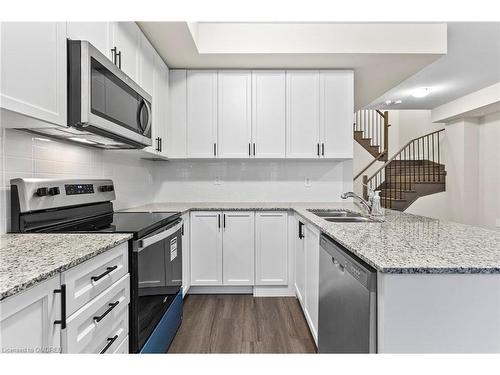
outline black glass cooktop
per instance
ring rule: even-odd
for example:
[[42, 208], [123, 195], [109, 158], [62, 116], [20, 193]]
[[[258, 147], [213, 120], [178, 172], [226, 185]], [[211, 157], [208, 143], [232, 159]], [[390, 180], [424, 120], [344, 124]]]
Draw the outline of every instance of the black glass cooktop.
[[153, 213], [147, 212], [115, 212], [96, 217], [66, 226], [61, 226], [52, 230], [54, 232], [88, 232], [111, 233], [133, 233], [135, 239], [140, 238], [152, 232], [177, 220], [180, 216], [180, 212], [157, 212]]

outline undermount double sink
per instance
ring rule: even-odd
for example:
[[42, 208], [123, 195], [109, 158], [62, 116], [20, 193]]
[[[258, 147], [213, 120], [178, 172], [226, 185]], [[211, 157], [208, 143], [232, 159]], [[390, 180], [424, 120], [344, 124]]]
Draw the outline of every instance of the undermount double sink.
[[331, 222], [351, 222], [355, 223], [366, 222], [377, 222], [379, 221], [370, 217], [364, 216], [362, 214], [351, 211], [345, 210], [329, 210], [313, 209], [309, 209], [308, 211], [325, 220]]

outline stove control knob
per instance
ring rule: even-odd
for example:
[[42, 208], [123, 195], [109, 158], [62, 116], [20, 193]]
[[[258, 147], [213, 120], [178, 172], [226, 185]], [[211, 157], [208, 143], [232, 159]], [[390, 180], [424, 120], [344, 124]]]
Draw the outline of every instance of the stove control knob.
[[40, 197], [48, 195], [48, 188], [46, 187], [41, 187], [36, 190], [36, 195]]
[[58, 195], [60, 194], [60, 190], [59, 187], [50, 187], [48, 191], [49, 195], [54, 196], [54, 195]]

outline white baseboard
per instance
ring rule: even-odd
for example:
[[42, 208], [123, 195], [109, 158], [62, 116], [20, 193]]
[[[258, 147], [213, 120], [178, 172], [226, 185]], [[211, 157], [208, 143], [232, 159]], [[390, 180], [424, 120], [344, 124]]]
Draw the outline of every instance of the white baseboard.
[[188, 294], [253, 294], [253, 286], [190, 286]]
[[287, 285], [283, 286], [255, 286], [253, 289], [253, 293], [254, 297], [288, 297], [295, 296], [295, 292], [293, 287], [291, 288]]

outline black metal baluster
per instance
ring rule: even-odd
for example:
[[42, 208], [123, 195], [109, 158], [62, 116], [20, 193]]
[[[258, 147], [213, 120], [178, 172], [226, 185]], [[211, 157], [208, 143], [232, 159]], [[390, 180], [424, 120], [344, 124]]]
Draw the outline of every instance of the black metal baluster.
[[427, 176], [429, 182], [430, 180], [430, 167], [429, 163], [430, 157], [430, 151], [429, 138], [431, 138], [427, 136], [427, 162], [428, 166], [427, 171]]

